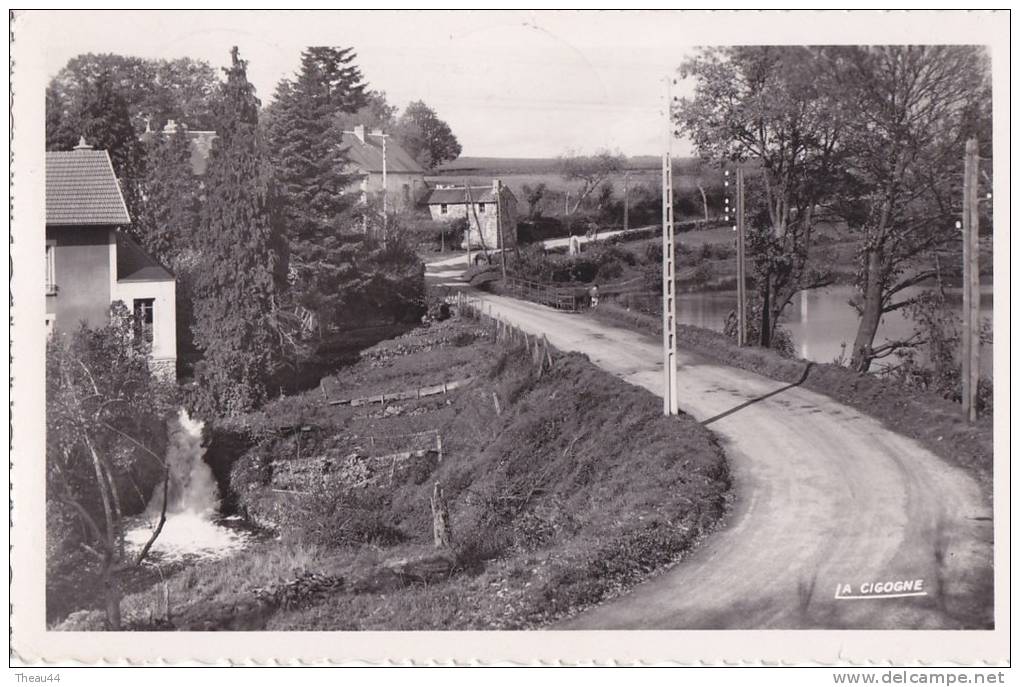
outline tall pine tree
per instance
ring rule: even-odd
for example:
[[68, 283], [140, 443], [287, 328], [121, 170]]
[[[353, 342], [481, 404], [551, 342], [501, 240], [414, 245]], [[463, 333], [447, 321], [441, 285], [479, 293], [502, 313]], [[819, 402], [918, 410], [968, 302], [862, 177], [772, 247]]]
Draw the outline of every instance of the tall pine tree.
[[147, 141], [145, 149], [146, 171], [141, 181], [142, 201], [133, 228], [140, 243], [150, 254], [169, 266], [175, 266], [182, 255], [195, 249], [200, 217], [200, 184], [192, 169], [192, 144], [185, 127], [181, 126], [175, 132], [168, 134], [161, 132], [154, 135]]
[[196, 279], [196, 341], [204, 356], [197, 370], [198, 382], [208, 391], [216, 410], [229, 414], [244, 412], [262, 403], [267, 395], [267, 386], [280, 359], [280, 341], [277, 328], [276, 305], [280, 273], [285, 257], [280, 240], [277, 204], [272, 188], [272, 179], [259, 139], [259, 102], [246, 74], [246, 62], [240, 59], [235, 46], [222, 93], [215, 110], [218, 136], [213, 145], [206, 181], [207, 185], [202, 224], [198, 242], [202, 263]]
[[186, 129], [182, 125], [172, 134], [156, 133], [146, 143], [146, 171], [141, 184], [141, 204], [138, 216], [134, 218], [131, 230], [146, 251], [172, 270], [176, 278], [176, 310], [178, 363], [185, 374], [191, 374], [194, 362], [200, 357], [194, 341], [194, 290], [196, 277], [201, 267], [198, 240], [201, 224], [201, 186], [192, 169], [192, 145]]
[[360, 238], [352, 236], [352, 229], [360, 227], [360, 220], [351, 214], [360, 196], [350, 188], [354, 179], [345, 169], [346, 161], [340, 151], [341, 129], [337, 126], [341, 113], [353, 113], [367, 104], [361, 72], [354, 64], [355, 54], [349, 49], [329, 47], [310, 47], [302, 53], [301, 68], [293, 80], [284, 80], [278, 86], [270, 112], [268, 129], [275, 171], [283, 197], [294, 287], [295, 304], [314, 312], [322, 323], [335, 320], [342, 305], [348, 273]]

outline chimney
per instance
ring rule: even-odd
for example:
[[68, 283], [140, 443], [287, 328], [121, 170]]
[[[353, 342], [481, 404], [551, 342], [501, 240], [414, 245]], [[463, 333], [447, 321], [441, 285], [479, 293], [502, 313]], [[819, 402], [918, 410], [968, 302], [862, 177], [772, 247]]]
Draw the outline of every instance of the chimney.
[[358, 125], [354, 127], [354, 132], [359, 141], [363, 143], [365, 142], [365, 133], [366, 133], [364, 125]]
[[502, 182], [498, 179], [494, 179], [492, 182], [492, 187], [493, 193], [498, 194], [501, 190], [502, 186]]
[[91, 150], [94, 148], [87, 143], [85, 138], [83, 134], [80, 138], [79, 143], [72, 149], [77, 150]]
[[166, 124], [163, 130], [163, 134], [172, 135], [176, 133], [178, 129], [178, 126], [174, 119], [169, 119]]

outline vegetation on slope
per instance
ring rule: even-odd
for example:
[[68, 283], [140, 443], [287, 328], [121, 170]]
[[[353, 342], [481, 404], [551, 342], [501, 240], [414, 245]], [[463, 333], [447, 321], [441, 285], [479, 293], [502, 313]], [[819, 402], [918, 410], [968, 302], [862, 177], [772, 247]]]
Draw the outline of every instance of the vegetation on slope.
[[[272, 403], [263, 413], [247, 416], [247, 432], [263, 438], [234, 465], [231, 478], [239, 502], [256, 520], [273, 521], [281, 536], [225, 561], [202, 563], [169, 579], [167, 591], [161, 585], [125, 600], [126, 617], [138, 627], [225, 629], [463, 629], [537, 627], [613, 595], [687, 553], [722, 517], [729, 481], [724, 455], [710, 433], [689, 417], [665, 418], [656, 397], [598, 370], [581, 355], [556, 355], [554, 364], [541, 375], [526, 348], [491, 341], [491, 331], [478, 322], [458, 318], [378, 345], [358, 364], [324, 385], [326, 396], [347, 399], [438, 381], [472, 378], [472, 384], [445, 395], [357, 407], [324, 405], [320, 389]], [[380, 454], [400, 448], [379, 442], [426, 429], [438, 429], [442, 437], [442, 458], [426, 451], [416, 458], [378, 460]], [[449, 508], [453, 544], [448, 552], [435, 553], [429, 500], [436, 482], [442, 483]], [[434, 563], [445, 556], [451, 565], [438, 575], [413, 572], [414, 562]], [[166, 618], [163, 601], [165, 593], [177, 604]]]

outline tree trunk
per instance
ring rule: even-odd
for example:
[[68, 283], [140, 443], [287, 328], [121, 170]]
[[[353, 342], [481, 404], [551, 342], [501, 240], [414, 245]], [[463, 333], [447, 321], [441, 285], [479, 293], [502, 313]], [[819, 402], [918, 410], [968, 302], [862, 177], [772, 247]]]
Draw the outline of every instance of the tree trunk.
[[699, 183], [698, 188], [701, 195], [703, 203], [704, 217], [704, 222], [707, 224], [709, 221], [709, 213], [707, 201], [707, 197], [703, 187]]
[[764, 275], [762, 293], [761, 319], [759, 337], [759, 345], [766, 348], [770, 347], [772, 338], [771, 303], [772, 277], [771, 270]]
[[852, 351], [851, 367], [859, 373], [864, 373], [869, 370], [872, 359], [872, 349], [874, 340], [882, 314], [882, 289], [880, 275], [882, 264], [882, 257], [878, 249], [869, 249], [867, 261], [867, 280], [864, 292], [864, 302], [859, 326]]
[[121, 629], [121, 613], [120, 604], [121, 598], [120, 591], [114, 579], [113, 561], [111, 553], [107, 552], [103, 562], [101, 574], [102, 586], [105, 592], [106, 616], [109, 629], [116, 631]]

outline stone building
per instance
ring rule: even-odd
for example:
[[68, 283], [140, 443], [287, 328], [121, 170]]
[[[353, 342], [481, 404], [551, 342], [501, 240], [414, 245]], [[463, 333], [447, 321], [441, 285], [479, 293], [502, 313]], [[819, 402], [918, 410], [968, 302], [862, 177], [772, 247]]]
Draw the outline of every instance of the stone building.
[[387, 207], [390, 212], [397, 212], [413, 208], [427, 190], [424, 177], [425, 169], [389, 135], [384, 136], [381, 131], [367, 132], [364, 126], [354, 126], [353, 132], [342, 133], [340, 149], [347, 161], [346, 172], [356, 178], [351, 190], [360, 190], [365, 198], [379, 198], [383, 190], [383, 171], [385, 166]]
[[472, 249], [484, 247], [491, 250], [517, 245], [517, 200], [512, 191], [499, 180], [494, 180], [487, 186], [444, 184], [438, 183], [425, 200], [432, 219], [438, 221], [453, 221], [467, 216], [470, 230], [462, 243], [461, 248], [468, 248], [468, 240]]

